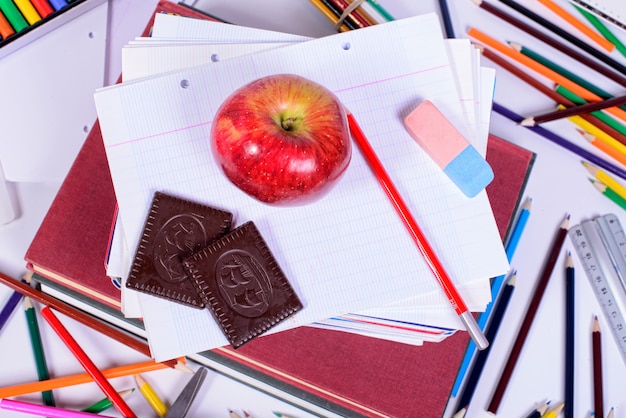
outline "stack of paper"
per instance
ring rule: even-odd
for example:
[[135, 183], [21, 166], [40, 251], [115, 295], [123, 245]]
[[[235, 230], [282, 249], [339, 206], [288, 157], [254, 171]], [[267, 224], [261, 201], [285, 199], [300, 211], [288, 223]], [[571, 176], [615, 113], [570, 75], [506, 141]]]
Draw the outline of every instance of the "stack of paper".
[[[468, 40], [444, 40], [437, 16], [429, 14], [317, 39], [167, 15], [157, 15], [151, 38], [134, 40], [123, 49], [123, 83], [96, 91], [96, 105], [119, 206], [116, 252], [111, 266], [122, 278], [129, 269], [154, 191], [161, 191], [234, 212], [237, 225], [250, 220], [256, 224], [304, 304], [304, 309], [269, 332], [305, 325], [327, 327], [415, 344], [440, 340], [462, 326], [363, 157], [355, 147], [349, 169], [336, 187], [320, 201], [302, 207], [278, 208], [256, 202], [228, 182], [214, 162], [209, 143], [209, 132], [215, 111], [226, 97], [247, 82], [270, 74], [295, 73], [315, 81], [332, 90], [353, 113], [415, 216], [422, 230], [472, 310], [482, 311], [490, 300], [489, 278], [506, 273], [509, 266], [485, 191], [468, 199], [421, 149], [404, 128], [402, 119], [424, 99], [432, 101], [478, 150], [485, 153], [494, 78], [493, 72], [482, 67]], [[123, 289], [124, 315], [143, 317], [154, 358], [161, 360], [223, 346], [228, 342], [207, 310], [198, 310], [152, 296]]]

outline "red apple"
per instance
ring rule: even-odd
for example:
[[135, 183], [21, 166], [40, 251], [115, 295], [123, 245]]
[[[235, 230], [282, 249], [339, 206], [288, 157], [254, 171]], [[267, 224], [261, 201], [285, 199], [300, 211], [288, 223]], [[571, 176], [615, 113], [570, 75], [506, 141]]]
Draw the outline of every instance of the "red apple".
[[303, 77], [291, 74], [277, 74], [258, 79], [238, 89], [227, 98], [216, 112], [211, 131], [211, 139], [213, 154], [228, 179], [246, 193], [264, 203], [280, 205], [295, 205], [313, 202], [328, 192], [348, 167], [351, 157], [351, 143], [345, 108], [335, 95], [325, 87]]

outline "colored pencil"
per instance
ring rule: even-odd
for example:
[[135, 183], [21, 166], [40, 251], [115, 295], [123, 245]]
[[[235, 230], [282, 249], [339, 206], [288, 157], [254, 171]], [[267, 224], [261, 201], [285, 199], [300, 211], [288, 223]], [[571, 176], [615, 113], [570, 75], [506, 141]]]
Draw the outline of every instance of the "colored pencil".
[[155, 391], [149, 383], [139, 374], [134, 375], [139, 390], [152, 408], [158, 416], [162, 418], [167, 414], [168, 408]]
[[584, 114], [588, 114], [602, 110], [607, 110], [612, 107], [620, 106], [626, 103], [626, 96], [619, 96], [608, 99], [565, 108], [558, 109], [554, 111], [526, 118], [520, 123], [523, 125], [530, 126], [573, 116], [579, 116]]
[[587, 162], [583, 161], [582, 164], [594, 178], [611, 188], [614, 191], [623, 198], [626, 199], [626, 188], [610, 176], [606, 172], [595, 166]]
[[471, 404], [471, 401], [477, 387], [481, 375], [496, 337], [503, 318], [515, 287], [516, 271], [513, 271], [496, 302], [496, 306], [490, 319], [486, 331], [486, 337], [491, 343], [489, 347], [478, 353], [467, 379], [467, 381], [460, 396], [458, 405], [459, 411], [463, 406]]
[[[37, 370], [38, 378], [40, 380], [49, 380], [49, 374], [48, 370], [39, 328], [36, 313], [31, 300], [26, 296], [23, 303], [29, 332], [30, 339]], [[41, 393], [45, 405], [51, 406], [55, 406], [55, 403], [52, 391], [45, 391]]]
[[234, 411], [229, 409], [229, 414], [230, 418], [242, 418]]
[[[590, 162], [623, 179], [626, 180], [626, 171], [623, 169], [603, 159], [581, 147], [546, 129], [540, 126], [535, 126], [533, 127], [525, 127], [546, 139], [556, 144]], [[493, 111], [501, 115], [514, 122], [522, 121], [523, 117], [494, 101], [493, 106]]]
[[585, 131], [581, 129], [576, 129], [591, 145], [595, 147], [599, 150], [610, 156], [625, 166], [626, 166], [626, 147], [622, 144], [615, 140], [611, 137], [600, 138]]
[[557, 418], [559, 414], [564, 410], [565, 405], [564, 403], [560, 403], [555, 407], [547, 411], [542, 417], [543, 418]]
[[[330, 21], [335, 25], [336, 25], [339, 19], [337, 15], [333, 13], [330, 9], [327, 8], [321, 0], [309, 0], [312, 5], [316, 8]], [[344, 23], [338, 28], [339, 32], [345, 32], [351, 29]]]
[[2, 12], [16, 33], [21, 31], [25, 29], [29, 26], [25, 18], [24, 18], [15, 4], [12, 0], [0, 0], [0, 12]]
[[531, 412], [526, 418], [541, 418], [547, 411], [549, 407], [550, 403], [551, 402], [546, 402]]
[[348, 111], [348, 123], [351, 134], [364, 156], [374, 174], [411, 236], [452, 306], [479, 350], [485, 349], [489, 344], [483, 333], [459, 292], [430, 245], [384, 167], [361, 129], [352, 113]]
[[548, 30], [588, 54], [592, 56], [598, 60], [621, 74], [626, 74], [626, 66], [618, 62], [572, 34], [545, 18], [520, 4], [513, 0], [499, 0], [499, 2], [506, 5], [532, 21]]
[[[335, 22], [336, 27], [340, 19], [342, 12], [337, 4], [331, 0], [320, 0], [324, 7], [331, 11], [336, 18], [336, 24]], [[358, 22], [351, 16], [347, 16], [342, 22], [347, 25], [351, 30], [355, 30], [361, 28]]]
[[[531, 212], [532, 198], [527, 198], [523, 205], [510, 237], [505, 246], [505, 249], [508, 261], [511, 262], [516, 249], [524, 230]], [[480, 328], [484, 330], [493, 308], [493, 303], [497, 298], [504, 283], [506, 275], [502, 275], [493, 279], [491, 285], [491, 297], [492, 301], [486, 307], [485, 311], [478, 315], [477, 321]], [[470, 341], [466, 350], [454, 384], [451, 393], [451, 397], [456, 397], [475, 353], [476, 346]]]
[[[582, 116], [572, 116], [567, 119], [578, 126], [582, 130], [590, 134], [600, 142], [614, 148], [617, 154], [626, 155], [626, 146], [623, 142], [623, 135], [617, 135], [617, 138], [611, 135], [604, 130], [600, 129], [598, 126], [588, 122], [588, 120]], [[617, 158], [621, 163], [621, 158]]]
[[377, 0], [367, 0], [367, 3], [373, 7], [384, 19], [388, 21], [392, 21], [396, 19], [385, 9], [385, 8], [381, 6]]
[[[56, 389], [93, 382], [92, 377], [86, 373], [82, 373], [61, 377], [53, 378], [43, 381], [32, 382], [5, 387], [0, 388], [0, 398], [10, 397]], [[171, 366], [163, 362], [147, 361], [146, 362], [136, 363], [102, 370], [102, 374], [108, 379], [129, 376], [139, 373], [144, 373], [152, 371], [161, 370]], [[176, 363], [183, 364], [181, 359], [175, 359]]]
[[610, 407], [612, 408], [610, 409], [608, 415], [607, 413], [607, 418], [613, 418], [614, 416], [614, 407]]
[[[603, 122], [615, 131], [622, 135], [626, 135], [626, 126], [611, 116], [602, 112], [593, 112], [592, 116]], [[569, 100], [576, 105], [589, 103], [583, 99], [562, 86], [557, 85], [554, 90], [557, 94]], [[599, 124], [593, 123], [599, 128], [612, 135], [609, 130], [606, 129]], [[590, 115], [586, 115], [588, 116], [580, 115], [587, 120]], [[622, 110], [626, 109], [626, 107], [622, 106]]]
[[606, 25], [602, 22], [600, 18], [575, 4], [572, 4], [607, 40], [613, 44], [620, 53], [626, 57], [626, 46]]
[[448, 5], [447, 0], [440, 0], [438, 1], [442, 19], [444, 24], [445, 32], [448, 38], [455, 38], [454, 27], [452, 21], [450, 10]]
[[462, 408], [453, 415], [452, 418], [464, 418], [467, 412], [467, 406], [466, 406]]
[[[523, 54], [556, 72], [595, 94], [602, 99], [608, 99], [614, 97], [611, 94], [594, 84], [582, 77], [541, 54], [528, 47], [515, 42], [507, 42], [511, 47]], [[622, 108], [626, 109], [626, 105]], [[576, 103], [578, 104], [583, 104], [584, 103]]]
[[626, 104], [626, 96], [621, 96], [608, 99], [602, 100], [555, 111], [542, 114], [526, 118], [520, 123], [525, 126], [533, 126], [537, 124], [543, 123], [573, 116], [577, 116], [583, 114], [587, 114], [595, 111], [604, 110], [616, 106], [620, 106]]
[[593, 323], [592, 334], [593, 378], [594, 412], [597, 417], [604, 417], [603, 406], [603, 386], [602, 351], [601, 332], [597, 316], [595, 316]]
[[48, 16], [54, 12], [54, 10], [50, 4], [47, 0], [31, 0], [32, 4], [37, 11], [41, 18], [44, 18]]
[[81, 311], [76, 308], [42, 292], [35, 289], [27, 284], [23, 283], [0, 272], [0, 283], [4, 284], [22, 294], [28, 296], [41, 304], [50, 306], [59, 312], [129, 347], [134, 349], [143, 354], [147, 357], [151, 357], [149, 345], [146, 342], [107, 323]]
[[605, 66], [598, 62], [589, 58], [588, 56], [549, 36], [547, 34], [531, 25], [513, 16], [483, 0], [473, 0], [479, 7], [526, 33], [562, 52], [573, 59], [579, 62], [621, 85], [626, 87], [626, 76]]
[[623, 209], [626, 209], [626, 199], [624, 199], [618, 194], [607, 186], [599, 181], [594, 180], [590, 179], [595, 188], [599, 191], [605, 196], [615, 203]]
[[9, 298], [0, 312], [0, 331], [5, 326], [14, 311], [20, 302], [22, 298], [22, 294], [16, 291], [14, 291], [9, 297]]
[[48, 306], [41, 309], [41, 315], [48, 323], [61, 339], [83, 367], [91, 376], [99, 387], [111, 401], [117, 410], [126, 418], [133, 418], [137, 417], [134, 413], [102, 373], [75, 340]]
[[568, 79], [556, 72], [524, 55], [505, 44], [502, 43], [475, 28], [471, 27], [468, 32], [469, 36], [516, 61], [521, 64], [556, 83], [564, 86], [588, 101], [597, 101], [602, 100], [602, 98]]
[[[108, 409], [113, 407], [113, 405], [109, 399], [105, 397], [101, 400], [85, 408], [81, 409], [82, 412], [88, 412], [94, 414], [98, 414]], [[130, 388], [132, 389], [127, 389], [119, 392], [119, 395], [125, 400], [130, 394], [134, 392], [135, 388]]]
[[64, 0], [49, 0], [50, 2], [50, 3], [56, 11], [60, 10], [68, 5], [68, 1]]
[[328, 0], [335, 3], [341, 11], [342, 15], [346, 14], [346, 19], [348, 15], [353, 17], [355, 21], [361, 28], [371, 26], [377, 23], [367, 14], [359, 7], [359, 3], [354, 1], [338, 0]]
[[544, 6], [568, 23], [582, 34], [610, 53], [615, 49], [615, 45], [610, 42], [605, 38], [596, 32], [561, 6], [551, 0], [537, 0]]
[[574, 397], [575, 359], [575, 274], [571, 252], [568, 252], [566, 259], [565, 298], [565, 371], [564, 418], [573, 418]]
[[552, 244], [529, 305], [520, 328], [517, 334], [515, 341], [488, 407], [489, 412], [496, 414], [526, 339], [553, 270], [569, 228], [569, 215], [567, 215], [561, 223]]
[[[484, 57], [492, 61], [545, 95], [558, 103], [568, 106], [575, 106], [576, 104], [566, 97], [551, 89], [514, 65], [486, 47], [479, 45], [477, 47], [482, 53]], [[620, 126], [620, 124], [609, 116], [599, 112], [592, 114], [584, 114], [579, 117], [583, 119], [605, 133], [626, 146], [626, 137], [625, 133], [619, 131], [612, 126], [605, 122], [609, 120]]]
[[36, 23], [42, 19], [34, 7], [30, 0], [13, 0], [16, 5], [29, 24], [32, 25]]
[[[7, 399], [0, 399], [0, 409], [16, 412], [24, 413], [52, 418], [75, 418], [94, 417], [94, 415], [90, 413], [59, 408], [50, 406], [40, 405], [14, 400]], [[106, 417], [104, 416], [100, 415], [100, 417]]]
[[5, 40], [11, 36], [15, 34], [15, 31], [9, 22], [4, 15], [0, 11], [0, 38], [1, 40]]

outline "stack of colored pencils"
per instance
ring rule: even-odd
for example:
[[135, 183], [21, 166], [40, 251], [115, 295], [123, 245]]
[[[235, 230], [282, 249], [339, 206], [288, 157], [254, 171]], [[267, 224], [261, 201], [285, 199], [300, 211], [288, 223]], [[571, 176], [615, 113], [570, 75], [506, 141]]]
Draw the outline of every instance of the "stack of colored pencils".
[[309, 0], [320, 12], [334, 24], [337, 30], [342, 32], [362, 28], [384, 22], [394, 20], [394, 18], [375, 0]]

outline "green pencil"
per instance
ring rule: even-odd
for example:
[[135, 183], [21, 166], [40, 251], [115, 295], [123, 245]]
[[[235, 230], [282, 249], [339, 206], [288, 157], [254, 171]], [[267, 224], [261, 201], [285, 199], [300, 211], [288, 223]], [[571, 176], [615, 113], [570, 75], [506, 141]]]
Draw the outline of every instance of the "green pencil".
[[[49, 379], [49, 375], [45, 357], [35, 310], [29, 297], [24, 297], [24, 301], [23, 303], [29, 331], [31, 344], [37, 368], [38, 378], [41, 381]], [[52, 391], [42, 391], [42, 397], [45, 405], [51, 406], [55, 406], [55, 403]]]
[[21, 31], [29, 26], [25, 18], [24, 18], [15, 4], [12, 0], [0, 0], [0, 12], [2, 12], [13, 28], [16, 33]]
[[[97, 414], [106, 410], [112, 407], [112, 402], [107, 398], [105, 398], [81, 410], [83, 412], [87, 412]], [[118, 392], [120, 396], [124, 399], [133, 392], [134, 392], [135, 388], [131, 388], [123, 391]]]
[[[624, 135], [626, 135], [626, 125], [624, 125], [605, 112], [599, 111], [591, 112], [592, 115], [596, 117], [600, 120], [619, 132]], [[572, 92], [566, 88], [560, 85], [558, 85], [555, 90], [558, 93], [569, 100], [577, 105], [587, 104], [588, 102], [576, 94]]]
[[590, 179], [595, 188], [599, 191], [605, 196], [615, 203], [623, 209], [626, 209], [626, 200], [618, 194], [613, 190], [604, 184], [596, 180]]
[[[614, 97], [611, 94], [563, 67], [536, 52], [520, 44], [513, 42], [508, 42], [510, 47], [537, 62], [586, 89], [598, 96], [604, 99], [608, 99]], [[626, 105], [619, 107], [626, 111]]]
[[384, 19], [388, 21], [392, 21], [396, 19], [385, 9], [379, 4], [377, 0], [367, 0], [367, 3], [381, 15]]
[[612, 33], [611, 31], [598, 17], [584, 9], [574, 4], [573, 4], [576, 9], [588, 20], [591, 25], [595, 27], [598, 32], [614, 45], [619, 52], [626, 58], [626, 47], [617, 36]]

